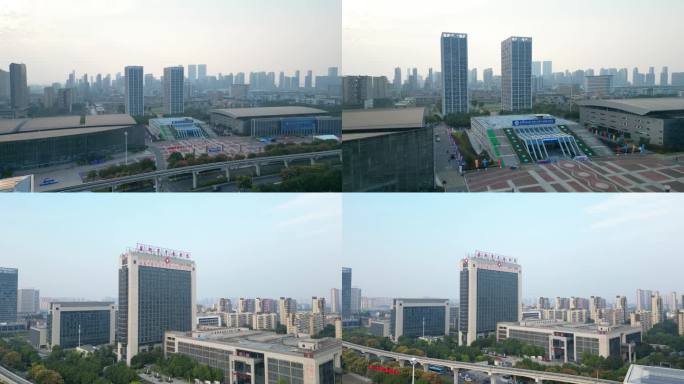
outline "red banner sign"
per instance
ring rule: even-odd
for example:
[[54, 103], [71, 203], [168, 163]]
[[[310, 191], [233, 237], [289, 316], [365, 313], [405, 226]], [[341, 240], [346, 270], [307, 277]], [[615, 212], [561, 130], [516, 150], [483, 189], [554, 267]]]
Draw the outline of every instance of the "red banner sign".
[[397, 370], [380, 366], [369, 365], [368, 368], [370, 370], [386, 373], [394, 375], [400, 375], [400, 372]]

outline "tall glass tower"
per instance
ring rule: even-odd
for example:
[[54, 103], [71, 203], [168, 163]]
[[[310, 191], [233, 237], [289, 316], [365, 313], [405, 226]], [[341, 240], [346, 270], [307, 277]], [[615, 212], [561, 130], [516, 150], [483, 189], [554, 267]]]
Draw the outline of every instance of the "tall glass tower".
[[166, 114], [182, 114], [184, 111], [184, 69], [181, 65], [177, 67], [170, 67], [164, 68], [164, 109]]
[[502, 42], [501, 48], [502, 70], [502, 110], [514, 112], [532, 110], [532, 38], [526, 37], [512, 37]]
[[143, 116], [144, 114], [143, 79], [143, 66], [127, 66], [125, 69], [125, 110], [128, 115], [133, 116]]
[[444, 115], [454, 113], [468, 113], [468, 50], [467, 35], [458, 33], [445, 33], [441, 35], [442, 88], [442, 112]]
[[522, 270], [516, 259], [484, 252], [476, 252], [461, 260], [460, 271], [459, 345], [470, 345], [478, 338], [494, 333], [498, 322], [519, 322], [522, 316], [521, 297]]
[[13, 268], [4, 268], [0, 267], [0, 322], [17, 322], [17, 302], [18, 280], [18, 270]]
[[343, 319], [351, 317], [351, 298], [352, 272], [352, 268], [342, 268], [342, 279], [341, 302], [341, 314]]

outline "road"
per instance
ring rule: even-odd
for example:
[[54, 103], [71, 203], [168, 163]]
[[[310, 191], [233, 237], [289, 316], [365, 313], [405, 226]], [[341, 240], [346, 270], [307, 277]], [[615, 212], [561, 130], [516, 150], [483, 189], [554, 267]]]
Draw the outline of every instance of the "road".
[[[434, 153], [435, 151], [435, 170], [436, 176], [440, 183], [445, 186], [446, 192], [467, 192], [467, 187], [465, 178], [459, 172], [459, 162], [460, 154], [456, 145], [450, 134], [450, 128], [443, 123], [434, 128], [435, 138], [439, 137], [439, 141], [435, 141]], [[453, 160], [452, 155], [455, 157]]]
[[27, 380], [22, 378], [3, 367], [0, 366], [0, 382], [5, 382], [9, 384], [32, 384], [31, 382]]

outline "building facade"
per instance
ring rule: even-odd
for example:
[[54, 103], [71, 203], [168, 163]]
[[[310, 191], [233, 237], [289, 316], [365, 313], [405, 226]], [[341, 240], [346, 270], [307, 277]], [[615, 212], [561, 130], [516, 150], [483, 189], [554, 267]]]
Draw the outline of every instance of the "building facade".
[[18, 269], [12, 268], [6, 268], [0, 267], [0, 323], [6, 322], [11, 324], [17, 320], [18, 278]]
[[469, 108], [468, 97], [468, 38], [466, 34], [456, 33], [442, 33], [441, 38], [442, 89], [442, 111], [443, 115], [458, 113], [467, 113]]
[[23, 110], [29, 107], [29, 91], [27, 83], [27, 72], [25, 64], [11, 63], [9, 68], [10, 70], [10, 89], [11, 107], [16, 110]]
[[127, 66], [125, 69], [125, 109], [126, 113], [132, 116], [142, 116], [145, 114], [144, 110], [143, 81], [144, 75], [142, 66]]
[[164, 68], [164, 96], [163, 100], [165, 113], [171, 115], [182, 114], [184, 111], [184, 69], [181, 65], [177, 67], [170, 67]]
[[522, 270], [516, 259], [490, 253], [478, 251], [461, 260], [460, 269], [460, 288], [459, 345], [471, 345], [476, 339], [484, 337], [494, 333], [498, 322], [518, 322], [522, 317], [521, 297], [522, 293]]
[[449, 335], [450, 312], [449, 299], [423, 299], [395, 298], [393, 302], [392, 314], [390, 330], [393, 338], [396, 342], [401, 336], [412, 337], [439, 337]]
[[138, 352], [151, 349], [162, 344], [164, 332], [168, 330], [174, 330], [186, 332], [194, 329], [196, 322], [196, 279], [195, 262], [190, 259], [188, 252], [167, 249], [138, 243], [135, 248], [130, 248], [120, 256], [119, 271], [119, 300], [117, 339], [117, 353], [119, 360], [129, 362]]
[[502, 75], [502, 110], [511, 112], [532, 110], [532, 38], [526, 37], [511, 37], [501, 43]]
[[110, 302], [51, 302], [48, 316], [47, 335], [47, 342], [50, 349], [59, 346], [64, 349], [75, 348], [85, 345], [107, 345], [115, 343], [115, 332], [116, 312], [114, 303]]
[[341, 299], [341, 315], [344, 320], [352, 316], [352, 307], [351, 303], [352, 297], [351, 289], [352, 279], [352, 268], [342, 268]]
[[40, 297], [39, 290], [35, 289], [19, 289], [17, 293], [17, 298], [18, 306], [17, 311], [21, 314], [34, 314], [40, 312]]

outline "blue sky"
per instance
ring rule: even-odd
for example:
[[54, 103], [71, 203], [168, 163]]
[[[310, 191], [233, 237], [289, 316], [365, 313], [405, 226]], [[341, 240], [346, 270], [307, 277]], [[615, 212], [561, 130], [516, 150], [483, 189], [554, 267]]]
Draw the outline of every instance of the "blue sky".
[[207, 63], [209, 74], [236, 72], [313, 70], [319, 74], [325, 73], [330, 66], [341, 66], [341, 0], [195, 0], [190, 2], [183, 0], [70, 0], [66, 2], [49, 0], [0, 0], [0, 40], [3, 44], [0, 68], [6, 68], [10, 62], [22, 62], [27, 64], [29, 84], [50, 84], [55, 81], [63, 82], [72, 68], [79, 74], [86, 73], [90, 75], [123, 72], [124, 65], [144, 65], [146, 73], [161, 75], [164, 66]]
[[0, 211], [2, 215], [0, 253], [0, 266], [19, 268], [19, 287], [37, 287], [45, 297], [77, 297], [97, 299], [117, 295], [117, 256], [138, 242], [191, 251], [197, 266], [198, 297], [278, 297], [282, 295], [304, 298], [314, 295], [328, 295], [331, 281], [336, 279], [341, 257], [341, 197], [337, 195], [212, 194], [105, 195], [90, 194], [56, 195], [6, 195], [0, 195]]
[[604, 195], [588, 194], [469, 194], [377, 195], [360, 194], [343, 196], [344, 263], [353, 269], [353, 285], [361, 287], [370, 296], [442, 297], [456, 298], [458, 290], [458, 261], [468, 252], [479, 250], [493, 252], [518, 258], [523, 268], [523, 296], [530, 299], [539, 296], [581, 296], [600, 295], [611, 299], [618, 294], [625, 294], [633, 304], [636, 288], [683, 292], [684, 288], [681, 231], [681, 219], [684, 212], [684, 199], [681, 195], [629, 194]]
[[684, 35], [684, 23], [680, 22], [684, 11], [684, 2], [680, 0], [462, 0], [456, 1], [444, 0], [344, 0], [343, 5], [343, 73], [348, 74], [365, 74], [393, 76], [393, 70], [397, 65], [402, 68], [415, 67], [425, 76], [428, 66], [440, 70], [440, 32], [468, 33], [469, 37], [469, 63], [472, 68], [482, 69], [491, 67], [498, 74], [500, 66], [500, 42], [511, 36], [528, 36], [533, 38], [533, 60], [553, 60], [555, 71], [608, 67], [628, 67], [630, 71], [635, 66], [646, 72], [649, 66], [654, 66], [659, 74], [662, 66], [670, 66], [671, 71], [684, 71], [684, 49], [672, 49], [673, 39]]

